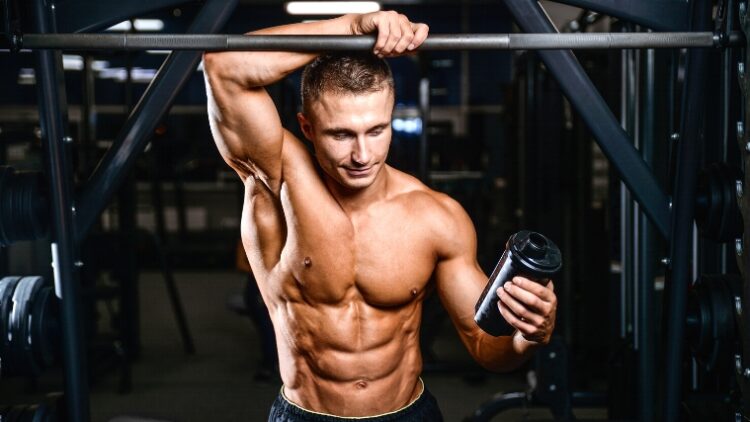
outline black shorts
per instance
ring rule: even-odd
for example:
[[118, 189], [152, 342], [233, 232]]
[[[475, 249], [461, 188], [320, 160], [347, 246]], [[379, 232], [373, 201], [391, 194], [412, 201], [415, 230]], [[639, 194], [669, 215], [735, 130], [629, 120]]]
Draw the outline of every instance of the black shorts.
[[282, 390], [272, 405], [268, 420], [270, 422], [331, 422], [342, 421], [375, 422], [387, 421], [394, 422], [442, 422], [443, 418], [435, 398], [425, 387], [422, 394], [410, 404], [396, 411], [381, 415], [366, 417], [342, 417], [305, 410], [289, 401], [284, 395]]

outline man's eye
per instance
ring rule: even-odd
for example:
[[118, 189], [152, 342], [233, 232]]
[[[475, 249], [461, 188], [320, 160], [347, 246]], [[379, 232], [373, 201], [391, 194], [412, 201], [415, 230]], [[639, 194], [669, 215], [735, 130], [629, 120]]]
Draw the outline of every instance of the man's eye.
[[381, 129], [377, 130], [375, 130], [370, 132], [370, 135], [373, 136], [378, 136], [383, 133], [383, 130]]
[[333, 137], [336, 140], [344, 140], [348, 138], [348, 134], [334, 134]]

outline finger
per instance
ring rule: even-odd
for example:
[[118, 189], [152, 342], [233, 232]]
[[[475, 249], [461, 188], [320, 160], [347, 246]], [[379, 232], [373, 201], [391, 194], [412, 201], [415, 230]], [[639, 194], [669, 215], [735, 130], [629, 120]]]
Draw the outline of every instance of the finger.
[[538, 311], [543, 314], [548, 314], [552, 307], [551, 303], [543, 300], [537, 295], [516, 284], [515, 282], [509, 283], [505, 282], [504, 286], [505, 291], [528, 308]]
[[400, 23], [401, 33], [401, 37], [394, 48], [394, 52], [400, 54], [404, 52], [412, 42], [414, 35], [410, 23], [407, 18], [401, 15]]
[[498, 289], [498, 295], [503, 304], [507, 306], [514, 314], [516, 316], [524, 321], [534, 326], [539, 327], [543, 325], [545, 321], [545, 317], [536, 313], [524, 306], [502, 289]]
[[518, 330], [525, 335], [531, 335], [537, 331], [535, 327], [525, 322], [520, 320], [502, 301], [498, 301], [498, 307], [501, 314], [506, 321], [512, 326]]
[[554, 284], [552, 280], [550, 279], [546, 287], [551, 291], [554, 293]]
[[519, 287], [524, 290], [529, 292], [540, 298], [542, 300], [547, 302], [551, 302], [555, 297], [554, 293], [549, 289], [545, 286], [541, 284], [531, 280], [524, 277], [513, 277], [513, 284]]
[[428, 35], [429, 27], [425, 24], [418, 23], [420, 24], [412, 24], [412, 29], [414, 33], [414, 37], [411, 44], [408, 48], [409, 50], [413, 50], [417, 48], [424, 42]]
[[373, 54], [380, 55], [382, 51], [385, 46], [387, 41], [390, 34], [389, 26], [387, 22], [378, 21], [376, 22], [377, 30], [377, 37], [375, 45], [373, 50]]
[[391, 55], [398, 41], [401, 37], [401, 29], [397, 21], [389, 20], [389, 35], [384, 47], [381, 52], [381, 54], [386, 55]]

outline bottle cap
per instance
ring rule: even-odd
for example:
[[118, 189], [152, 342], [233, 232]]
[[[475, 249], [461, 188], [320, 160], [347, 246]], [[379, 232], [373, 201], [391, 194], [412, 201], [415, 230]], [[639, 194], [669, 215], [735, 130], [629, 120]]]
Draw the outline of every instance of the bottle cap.
[[535, 276], [539, 278], [549, 278], [560, 270], [562, 265], [562, 260], [560, 250], [553, 242], [543, 235], [533, 231], [522, 230], [512, 236], [509, 241], [509, 247], [515, 264], [520, 265]]

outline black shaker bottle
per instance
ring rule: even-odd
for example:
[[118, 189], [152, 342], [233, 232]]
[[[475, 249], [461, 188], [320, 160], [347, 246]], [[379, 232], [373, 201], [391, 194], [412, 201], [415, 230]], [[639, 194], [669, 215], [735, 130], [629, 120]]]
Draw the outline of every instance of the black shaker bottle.
[[546, 285], [553, 276], [560, 270], [562, 263], [560, 250], [552, 241], [539, 233], [523, 230], [511, 236], [506, 245], [505, 251], [489, 279], [488, 283], [476, 304], [474, 320], [485, 332], [494, 336], [511, 336], [515, 330], [502, 316], [498, 307], [498, 300], [497, 289], [516, 276], [522, 276]]

